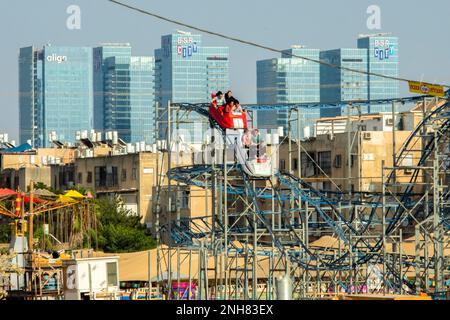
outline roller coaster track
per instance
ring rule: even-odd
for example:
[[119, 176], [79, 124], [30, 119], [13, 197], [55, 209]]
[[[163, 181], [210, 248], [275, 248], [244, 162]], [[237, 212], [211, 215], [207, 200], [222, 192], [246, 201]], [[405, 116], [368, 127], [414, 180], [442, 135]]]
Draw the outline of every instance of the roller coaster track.
[[[366, 225], [360, 231], [354, 228], [352, 222], [345, 218], [336, 207], [340, 193], [335, 200], [317, 190], [303, 180], [287, 173], [279, 173], [275, 175], [280, 185], [291, 191], [287, 196], [276, 191], [276, 196], [279, 201], [283, 201], [290, 197], [295, 197], [312, 206], [330, 229], [345, 243], [349, 243], [349, 237], [358, 237], [356, 243], [351, 250], [365, 248], [363, 251], [358, 250], [357, 259], [350, 264], [346, 262], [350, 253], [346, 252], [340, 257], [333, 257], [325, 253], [313, 253], [297, 234], [293, 225], [288, 225], [290, 238], [294, 240], [295, 246], [303, 249], [306, 254], [300, 256], [289, 249], [293, 244], [285, 245], [266, 217], [265, 212], [259, 207], [258, 200], [272, 198], [274, 194], [259, 188], [255, 188], [249, 176], [242, 169], [241, 165], [235, 165], [234, 170], [242, 179], [244, 185], [229, 187], [225, 191], [223, 186], [218, 186], [221, 192], [244, 195], [252, 200], [257, 218], [267, 231], [278, 250], [282, 255], [288, 254], [291, 261], [306, 269], [317, 270], [348, 270], [365, 263], [375, 260], [379, 262], [382, 260], [381, 250], [383, 245], [383, 235], [372, 245], [361, 237], [367, 232], [377, 213], [380, 208], [382, 194], [375, 194], [370, 203], [364, 203], [372, 209]], [[206, 217], [191, 219], [172, 226], [172, 232], [176, 244], [190, 244], [195, 239], [210, 237], [212, 232], [224, 233], [224, 225], [212, 226]], [[450, 103], [447, 101], [438, 107], [425, 117], [404, 144], [397, 158], [394, 167], [400, 163], [411, 150], [424, 128], [441, 119], [439, 131], [450, 135]], [[216, 170], [225, 170], [224, 166], [218, 166], [202, 165], [198, 166], [183, 167], [172, 169], [170, 175], [172, 179], [185, 184], [210, 189], [212, 185], [205, 176], [211, 174]], [[403, 206], [388, 207], [385, 217], [388, 224], [385, 236], [389, 235], [399, 227], [399, 223], [405, 218], [406, 208], [411, 206], [411, 199], [414, 195], [414, 184], [419, 177], [420, 169], [415, 169], [408, 186], [400, 195]], [[219, 127], [216, 122], [209, 117], [208, 106], [204, 104], [178, 104], [178, 108], [191, 112], [195, 112], [209, 119], [211, 127], [218, 129], [224, 136], [226, 131]], [[441, 138], [441, 134], [435, 142], [435, 137], [431, 136], [424, 149], [417, 167], [424, 166], [432, 156], [435, 147]], [[387, 270], [400, 284], [403, 280], [393, 267], [387, 264]], [[393, 170], [388, 176], [387, 183], [392, 182], [396, 176]], [[421, 101], [425, 97], [410, 97], [407, 101]], [[268, 108], [262, 108], [255, 106], [249, 106], [249, 110], [268, 110]], [[246, 232], [252, 229], [237, 228], [236, 232]], [[286, 105], [281, 108], [292, 108], [299, 105]], [[320, 260], [320, 267], [316, 264]], [[405, 283], [413, 290], [409, 284]]]

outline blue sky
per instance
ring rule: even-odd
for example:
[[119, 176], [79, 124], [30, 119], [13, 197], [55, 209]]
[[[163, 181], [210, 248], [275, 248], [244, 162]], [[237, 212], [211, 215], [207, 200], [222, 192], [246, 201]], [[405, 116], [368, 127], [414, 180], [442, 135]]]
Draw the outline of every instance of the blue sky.
[[[331, 49], [342, 47], [355, 47], [358, 34], [371, 32], [366, 25], [368, 5], [378, 5], [381, 9], [382, 32], [390, 32], [400, 38], [400, 72], [402, 77], [428, 81], [450, 83], [450, 44], [447, 38], [450, 22], [448, 15], [450, 4], [448, 0], [411, 1], [401, 0], [246, 0], [229, 0], [225, 1], [201, 0], [184, 1], [180, 0], [122, 0], [151, 11], [198, 26], [281, 49], [287, 48], [293, 44], [302, 44], [312, 48]], [[171, 24], [117, 7], [105, 0], [17, 0], [0, 2], [0, 37], [1, 41], [0, 62], [0, 132], [8, 132], [15, 139], [18, 135], [18, 76], [17, 55], [20, 47], [34, 45], [40, 46], [46, 43], [74, 46], [81, 45], [92, 46], [102, 42], [131, 42], [135, 55], [153, 55], [153, 49], [160, 47], [160, 36], [181, 28]], [[235, 43], [211, 36], [204, 35], [204, 44], [211, 46], [229, 46], [231, 54], [231, 80], [234, 93], [244, 103], [254, 103], [256, 99], [256, 60], [276, 57], [273, 53]], [[66, 28], [67, 15], [66, 10], [69, 5], [77, 5], [81, 7], [82, 19], [81, 30], [72, 31]], [[402, 84], [402, 94], [407, 95], [406, 85]]]

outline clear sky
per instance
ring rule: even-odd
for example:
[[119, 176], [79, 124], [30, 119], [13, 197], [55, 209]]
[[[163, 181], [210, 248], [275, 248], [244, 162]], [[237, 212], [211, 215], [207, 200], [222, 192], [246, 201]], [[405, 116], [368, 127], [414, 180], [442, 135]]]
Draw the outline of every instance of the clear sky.
[[[312, 48], [329, 49], [344, 47], [356, 47], [357, 36], [362, 33], [373, 33], [367, 27], [367, 8], [371, 5], [378, 5], [381, 9], [381, 32], [390, 32], [400, 38], [400, 76], [426, 81], [450, 83], [450, 46], [447, 33], [450, 29], [450, 0], [430, 0], [426, 1], [408, 0], [231, 0], [224, 1], [206, 0], [122, 0], [148, 10], [198, 26], [285, 50], [293, 44], [301, 44]], [[18, 137], [18, 51], [20, 47], [32, 45], [41, 46], [46, 43], [73, 46], [93, 46], [101, 42], [131, 42], [134, 55], [153, 55], [153, 50], [160, 47], [160, 36], [181, 28], [119, 7], [104, 0], [1, 0], [0, 5], [0, 37], [1, 41], [0, 62], [0, 132], [9, 132], [13, 139]], [[256, 61], [277, 56], [273, 53], [235, 43], [222, 39], [205, 35], [203, 41], [206, 46], [229, 46], [231, 57], [231, 81], [234, 93], [244, 103], [254, 103], [256, 99]], [[81, 30], [70, 30], [66, 28], [67, 15], [66, 10], [69, 5], [78, 5], [81, 9]], [[402, 94], [407, 95], [406, 85], [402, 83]]]

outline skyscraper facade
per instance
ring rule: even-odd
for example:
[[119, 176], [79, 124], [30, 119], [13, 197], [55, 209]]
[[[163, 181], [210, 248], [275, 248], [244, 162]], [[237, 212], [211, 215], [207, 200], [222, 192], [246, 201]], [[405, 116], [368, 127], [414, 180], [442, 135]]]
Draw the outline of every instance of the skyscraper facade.
[[[321, 103], [330, 104], [340, 102], [344, 103], [349, 101], [364, 100], [368, 100], [368, 80], [367, 75], [353, 72], [343, 69], [335, 68], [321, 64]], [[320, 54], [320, 59], [325, 62], [331, 64], [344, 68], [349, 68], [368, 72], [368, 58], [366, 49], [337, 49], [335, 50], [322, 51]], [[330, 117], [340, 115], [342, 108], [321, 108], [321, 117]]]
[[47, 45], [40, 49], [29, 47], [20, 49], [19, 60], [19, 101], [20, 139], [22, 143], [30, 141], [34, 147], [46, 147], [50, 145], [49, 136], [52, 132], [56, 132], [59, 141], [74, 142], [76, 132], [82, 130], [89, 130], [93, 128], [93, 60], [92, 49], [87, 47], [68, 47]]
[[138, 57], [114, 56], [106, 59], [105, 63], [104, 82], [104, 129], [107, 130], [117, 131], [120, 138], [129, 143], [134, 143], [144, 141], [149, 144], [156, 143], [155, 120], [155, 94], [154, 57]]
[[[395, 77], [399, 77], [399, 63], [400, 59], [399, 52], [399, 41], [398, 37], [379, 35], [368, 35], [366, 36], [361, 36], [358, 40], [358, 48], [362, 48], [367, 50], [367, 55], [368, 71], [379, 74]], [[398, 81], [370, 75], [368, 77], [368, 96], [370, 101], [371, 100], [394, 99], [400, 96], [399, 82]], [[391, 104], [372, 104], [368, 112], [372, 113], [390, 111], [391, 109]]]
[[129, 58], [132, 54], [132, 49], [130, 43], [107, 43], [93, 49], [94, 69], [94, 78], [93, 82], [94, 88], [94, 129], [100, 131], [104, 131], [104, 95], [105, 97], [104, 79], [106, 71], [106, 60], [111, 57], [122, 57]]
[[[164, 138], [167, 127], [167, 106], [169, 102], [174, 103], [203, 103], [211, 101], [211, 94], [219, 90], [223, 91], [229, 89], [229, 49], [225, 47], [202, 47], [202, 36], [183, 32], [162, 36], [160, 49], [155, 50], [156, 68], [156, 93], [159, 106], [158, 114], [160, 122], [160, 139]], [[197, 125], [200, 121], [199, 116], [193, 113], [188, 116], [187, 123], [182, 124], [179, 129], [185, 131], [185, 139], [189, 139], [192, 144], [202, 143], [202, 136], [206, 126], [202, 128]]]
[[[300, 56], [316, 60], [320, 59], [320, 50], [295, 46], [290, 49], [283, 51], [281, 58], [257, 61], [257, 104], [293, 104], [310, 103], [312, 104], [320, 102], [320, 65], [314, 62], [295, 57], [294, 55]], [[259, 128], [266, 129], [274, 129], [280, 127], [288, 128], [288, 113], [287, 109], [272, 111], [259, 111], [257, 114], [257, 124]], [[312, 119], [320, 117], [320, 110], [312, 108], [302, 108], [300, 123], [302, 127], [308, 127], [312, 129]], [[309, 135], [313, 132], [307, 133], [302, 129], [301, 134]], [[296, 136], [297, 129], [292, 127], [294, 136]]]

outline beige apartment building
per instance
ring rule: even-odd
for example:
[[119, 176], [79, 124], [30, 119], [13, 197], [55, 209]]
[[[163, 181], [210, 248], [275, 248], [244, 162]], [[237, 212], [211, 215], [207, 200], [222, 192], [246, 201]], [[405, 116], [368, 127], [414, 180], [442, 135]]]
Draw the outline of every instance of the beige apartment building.
[[[142, 221], [152, 230], [156, 222], [156, 202], [160, 203], [160, 225], [166, 224], [169, 216], [168, 203], [169, 188], [166, 174], [168, 170], [168, 153], [161, 153], [141, 152], [128, 154], [99, 156], [92, 158], [77, 158], [75, 162], [75, 169], [74, 173], [76, 183], [94, 191], [100, 197], [118, 197], [123, 203], [125, 207], [135, 214], [142, 217]], [[181, 217], [201, 216], [207, 212], [211, 212], [210, 204], [204, 190], [196, 187], [186, 186], [173, 182], [170, 191], [174, 203], [178, 200], [179, 208], [175, 205], [171, 206], [172, 219], [176, 219], [178, 209]], [[192, 155], [186, 154], [181, 158], [172, 153], [172, 167], [179, 166], [187, 166], [192, 164]], [[163, 187], [158, 191], [158, 185]], [[178, 193], [178, 197], [174, 196]]]
[[0, 152], [0, 187], [8, 188], [16, 190], [27, 190], [31, 181], [40, 182], [55, 189], [64, 189], [73, 187], [74, 183], [73, 174], [73, 164], [75, 160], [77, 150], [74, 148], [44, 148], [42, 149], [35, 149], [19, 153], [10, 153], [6, 150]]
[[[283, 143], [280, 147], [280, 169], [287, 171], [291, 170], [296, 176], [300, 176], [299, 167], [301, 167], [301, 177], [320, 190], [329, 191], [335, 191], [340, 190], [346, 192], [352, 190], [356, 192], [381, 192], [382, 176], [388, 174], [388, 168], [383, 173], [382, 166], [389, 168], [393, 166], [393, 158], [394, 148], [397, 156], [421, 119], [421, 113], [407, 112], [396, 115], [395, 128], [392, 114], [381, 114], [365, 115], [361, 117], [351, 117], [350, 122], [347, 117], [325, 118], [318, 120], [316, 126], [318, 135], [300, 143], [301, 155], [300, 162], [297, 142], [292, 142], [289, 150], [289, 143]], [[420, 158], [422, 143], [421, 139], [415, 139], [414, 144], [414, 150], [403, 154], [400, 161], [400, 165], [409, 166], [417, 164]], [[412, 172], [404, 170], [401, 175], [397, 177], [399, 181], [405, 182], [409, 180]], [[288, 165], [291, 159], [291, 166]]]

